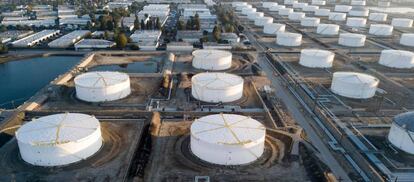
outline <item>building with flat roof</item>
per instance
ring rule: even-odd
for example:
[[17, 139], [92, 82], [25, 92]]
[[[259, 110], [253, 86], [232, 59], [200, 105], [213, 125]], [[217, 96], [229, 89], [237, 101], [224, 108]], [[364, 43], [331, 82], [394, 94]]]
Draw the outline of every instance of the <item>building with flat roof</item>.
[[202, 38], [203, 34], [203, 32], [201, 31], [195, 31], [189, 30], [191, 31], [186, 30], [184, 31], [177, 31], [176, 40], [181, 41], [187, 42], [190, 43], [194, 43], [199, 42], [200, 38]]
[[102, 39], [83, 39], [77, 43], [75, 45], [74, 44], [75, 50], [82, 49], [102, 49], [114, 47], [117, 44], [114, 42]]

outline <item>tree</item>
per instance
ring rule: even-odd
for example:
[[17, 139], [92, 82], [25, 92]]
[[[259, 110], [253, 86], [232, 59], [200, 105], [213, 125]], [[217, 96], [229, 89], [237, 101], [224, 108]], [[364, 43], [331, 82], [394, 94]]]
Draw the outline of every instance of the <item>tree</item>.
[[86, 29], [89, 30], [93, 29], [93, 28], [92, 24], [89, 20], [86, 25]]
[[156, 24], [155, 22], [156, 29], [160, 30], [161, 29], [161, 25], [159, 17], [156, 18]]
[[113, 21], [109, 21], [108, 20], [106, 29], [112, 31], [114, 28], [114, 22]]
[[105, 31], [103, 36], [105, 40], [109, 40], [109, 32], [107, 31]]
[[1, 43], [0, 44], [0, 54], [3, 54], [8, 52], [8, 48], [5, 44]]
[[134, 30], [139, 30], [140, 29], [140, 25], [139, 20], [137, 15], [135, 15], [134, 26]]
[[234, 27], [230, 24], [226, 24], [225, 29], [226, 32], [233, 33], [234, 31]]
[[146, 25], [143, 19], [142, 18], [140, 23], [141, 25], [141, 29], [144, 30], [146, 29]]
[[213, 36], [216, 41], [219, 41], [221, 36], [221, 29], [220, 25], [216, 25], [213, 30]]
[[201, 26], [200, 19], [198, 13], [195, 14], [194, 23], [193, 22], [195, 30], [200, 30]]
[[127, 37], [124, 33], [120, 33], [117, 37], [116, 39], [116, 43], [118, 48], [125, 48], [128, 42], [128, 38]]
[[180, 20], [177, 22], [177, 26], [178, 30], [184, 30], [185, 29], [185, 25], [184, 21]]
[[192, 30], [192, 23], [191, 19], [193, 18], [189, 17], [191, 18], [187, 20], [186, 27], [187, 30]]

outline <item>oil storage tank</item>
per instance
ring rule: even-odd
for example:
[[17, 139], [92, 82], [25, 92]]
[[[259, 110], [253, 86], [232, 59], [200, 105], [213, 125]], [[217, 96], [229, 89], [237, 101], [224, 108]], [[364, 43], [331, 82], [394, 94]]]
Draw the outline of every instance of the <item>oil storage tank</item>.
[[374, 96], [377, 89], [378, 83], [379, 85], [379, 80], [373, 76], [361, 73], [351, 72], [335, 72], [333, 75], [331, 87], [331, 91], [336, 94], [346, 97], [356, 99], [366, 99], [370, 98]]
[[411, 28], [413, 24], [413, 20], [412, 19], [404, 18], [393, 18], [391, 24], [393, 26], [403, 28]]
[[260, 122], [250, 117], [232, 114], [216, 114], [199, 118], [192, 123], [190, 131], [191, 132], [190, 147], [193, 154], [199, 158], [207, 162], [220, 165], [239, 165], [248, 164], [254, 162], [263, 154], [265, 145], [266, 129]]
[[25, 124], [15, 132], [21, 157], [25, 162], [38, 166], [59, 166], [66, 165], [86, 159], [96, 153], [102, 147], [102, 140], [100, 124], [98, 120], [93, 116], [76, 113], [65, 113], [46, 116], [35, 119]]
[[243, 93], [244, 81], [242, 77], [233, 74], [223, 73], [200, 73], [192, 77], [191, 81], [192, 87], [192, 96], [197, 99], [201, 101], [214, 103], [225, 102], [230, 102], [235, 101], [243, 97]]
[[414, 53], [409, 51], [399, 50], [383, 50], [381, 53], [379, 61], [379, 64], [389, 67], [396, 68], [413, 68], [414, 66]]
[[349, 47], [362, 47], [365, 45], [366, 37], [366, 36], [362, 34], [348, 33], [340, 33], [339, 35], [338, 44], [341, 45]]
[[414, 139], [413, 141], [414, 135], [414, 112], [410, 110], [410, 112], [403, 113], [398, 115], [393, 118], [393, 121], [390, 129], [388, 135], [388, 141], [395, 147], [409, 154], [414, 154]]
[[284, 32], [285, 30], [285, 26], [284, 24], [274, 23], [269, 23], [264, 26], [263, 32], [266, 34], [270, 34], [275, 35], [279, 32]]
[[293, 47], [294, 46], [300, 46], [302, 42], [302, 35], [297, 33], [283, 32], [278, 32], [277, 35], [276, 42], [278, 45], [285, 46]]
[[208, 70], [222, 70], [229, 69], [232, 65], [232, 53], [227, 51], [219, 50], [208, 49], [207, 51], [206, 49], [203, 49], [199, 50], [193, 51], [192, 56], [193, 54], [193, 59], [192, 64], [194, 68]]
[[347, 18], [347, 20], [346, 25], [350, 27], [354, 27], [357, 28], [361, 27], [365, 27], [367, 22], [366, 18], [352, 17], [351, 17]]
[[255, 18], [254, 24], [257, 26], [263, 26], [270, 23], [273, 23], [273, 18], [271, 17], [261, 17], [256, 19]]
[[331, 12], [330, 9], [317, 9], [319, 10], [315, 10], [314, 14], [316, 15], [314, 16], [327, 17], [328, 17]]
[[368, 33], [372, 35], [383, 36], [391, 36], [393, 31], [393, 27], [392, 25], [380, 24], [371, 24], [369, 30], [369, 32]]
[[346, 19], [346, 15], [345, 13], [331, 12], [330, 14], [329, 12], [328, 18], [329, 20], [336, 21], [345, 21]]
[[288, 19], [294, 21], [299, 21], [303, 18], [304, 18], [306, 14], [302, 12], [293, 12], [288, 15]]
[[121, 99], [127, 97], [131, 92], [130, 83], [130, 79], [128, 74], [117, 72], [106, 72], [91, 72], [85, 73], [75, 77], [74, 81], [76, 90], [76, 97], [84, 101], [91, 102], [97, 102], [112, 101]]
[[316, 27], [318, 26], [320, 22], [320, 18], [312, 17], [305, 17], [301, 19], [301, 26], [310, 27]]
[[385, 13], [370, 13], [369, 17], [367, 18], [371, 21], [382, 22], [388, 21], [387, 20], [388, 15]]
[[317, 34], [326, 35], [337, 35], [339, 32], [339, 25], [333, 24], [319, 24], [317, 27], [317, 31], [316, 29]]
[[299, 64], [301, 64], [303, 66], [313, 68], [327, 68], [332, 67], [332, 64], [334, 60], [335, 54], [329, 51], [317, 49], [302, 49], [301, 52]]
[[407, 46], [409, 46], [414, 47], [414, 33], [403, 33], [401, 36], [400, 40], [400, 44]]

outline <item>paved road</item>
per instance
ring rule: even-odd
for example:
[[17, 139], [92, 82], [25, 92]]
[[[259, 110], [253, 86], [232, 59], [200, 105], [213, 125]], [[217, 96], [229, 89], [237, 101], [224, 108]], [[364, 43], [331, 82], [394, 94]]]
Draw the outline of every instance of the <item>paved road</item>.
[[256, 33], [248, 31], [252, 28], [248, 25], [244, 24], [246, 29], [243, 33], [247, 36], [251, 43], [256, 49], [258, 53], [257, 61], [260, 66], [267, 76], [269, 80], [271, 80], [273, 88], [275, 88], [276, 97], [278, 97], [286, 106], [288, 110], [297, 123], [304, 129], [310, 142], [318, 149], [320, 153], [316, 154], [332, 171], [335, 176], [345, 182], [352, 182], [347, 173], [341, 166], [322, 139], [318, 135], [314, 128], [308, 122], [315, 122], [311, 118], [306, 116], [304, 111], [299, 110], [300, 106], [298, 102], [294, 96], [290, 94], [290, 92], [282, 83], [284, 82], [278, 77], [277, 77], [264, 52], [268, 49], [261, 45], [257, 40], [254, 35]]

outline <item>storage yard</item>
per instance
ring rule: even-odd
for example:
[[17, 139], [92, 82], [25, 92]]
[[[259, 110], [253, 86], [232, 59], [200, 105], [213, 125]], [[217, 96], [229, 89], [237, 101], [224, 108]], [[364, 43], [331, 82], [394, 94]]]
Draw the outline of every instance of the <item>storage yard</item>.
[[[29, 179], [36, 181], [58, 181], [70, 178], [74, 181], [324, 181], [412, 181], [414, 177], [414, 101], [414, 55], [412, 21], [405, 15], [381, 11], [381, 7], [392, 5], [384, 2], [375, 3], [357, 0], [335, 5], [329, 1], [317, 0], [306, 2], [290, 0], [281, 0], [269, 2], [242, 2], [224, 1], [217, 2], [222, 10], [234, 15], [234, 20], [241, 32], [233, 33], [250, 42], [249, 49], [231, 46], [228, 50], [200, 49], [185, 43], [202, 38], [202, 31], [181, 31], [182, 41], [172, 43], [168, 51], [91, 51], [75, 66], [52, 81], [17, 109], [1, 112], [0, 135], [0, 181], [22, 181]], [[114, 42], [101, 39], [83, 39], [91, 32], [78, 30], [49, 43], [49, 47], [67, 48], [73, 46], [77, 49], [108, 48], [115, 46]], [[133, 42], [139, 44], [158, 43], [163, 31], [135, 31]], [[32, 46], [58, 33], [45, 30], [14, 42], [15, 46]], [[173, 7], [163, 4], [149, 4], [138, 12], [139, 16], [167, 15]], [[188, 16], [199, 8], [204, 18], [212, 17], [206, 6], [181, 5], [178, 9]], [[109, 7], [124, 6], [127, 2], [112, 2]]]

